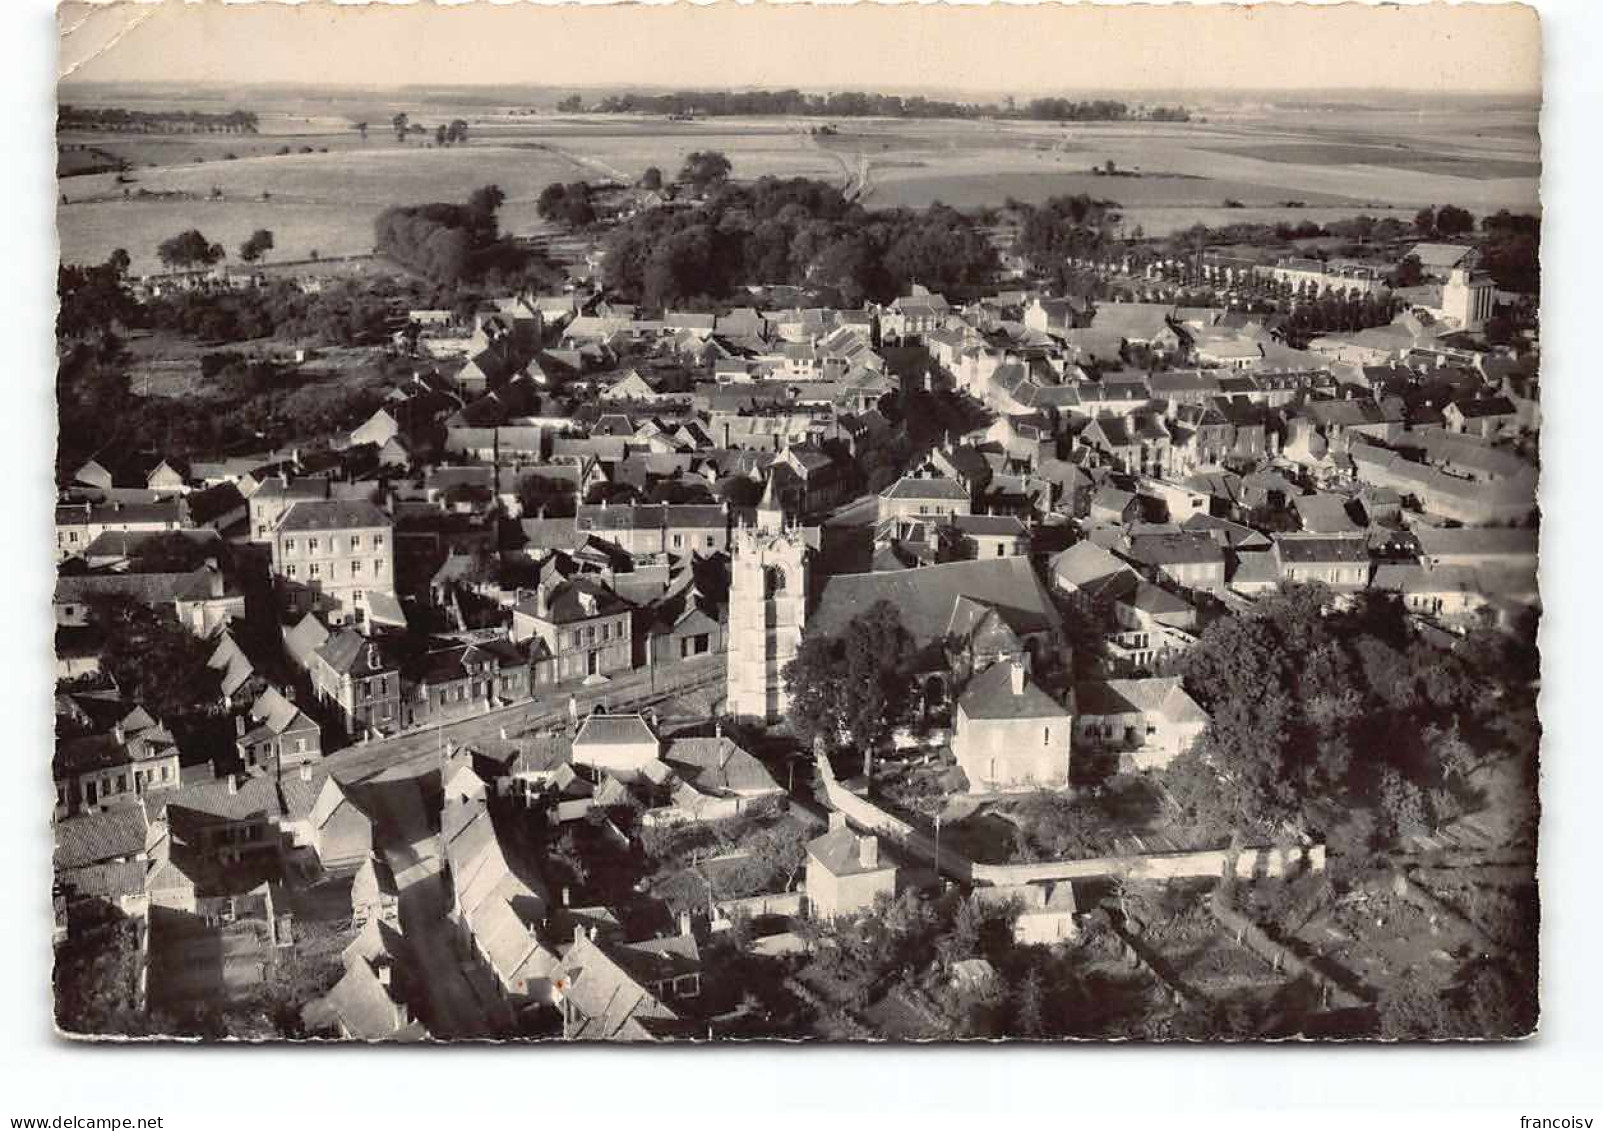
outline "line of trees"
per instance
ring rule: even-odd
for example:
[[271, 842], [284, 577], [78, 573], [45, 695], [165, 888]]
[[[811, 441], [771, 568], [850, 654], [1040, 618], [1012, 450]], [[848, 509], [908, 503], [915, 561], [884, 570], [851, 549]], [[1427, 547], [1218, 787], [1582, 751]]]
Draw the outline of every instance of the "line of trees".
[[90, 130], [115, 132], [166, 133], [210, 133], [257, 134], [259, 124], [258, 114], [250, 111], [236, 110], [225, 113], [210, 113], [195, 111], [157, 111], [133, 110], [117, 107], [81, 107], [63, 104], [58, 111], [58, 130]]
[[[685, 91], [661, 94], [623, 93], [604, 97], [591, 109], [603, 113], [651, 113], [678, 116], [789, 116], [876, 117], [926, 119], [1008, 118], [1047, 121], [1118, 121], [1132, 119], [1179, 122], [1190, 120], [1185, 107], [1133, 108], [1125, 102], [1105, 99], [1077, 100], [1053, 97], [1033, 99], [1021, 105], [1010, 98], [999, 104], [973, 103], [855, 91], [836, 92], [820, 95], [788, 89], [744, 91]], [[558, 103], [559, 112], [577, 112], [585, 107], [576, 93]]]

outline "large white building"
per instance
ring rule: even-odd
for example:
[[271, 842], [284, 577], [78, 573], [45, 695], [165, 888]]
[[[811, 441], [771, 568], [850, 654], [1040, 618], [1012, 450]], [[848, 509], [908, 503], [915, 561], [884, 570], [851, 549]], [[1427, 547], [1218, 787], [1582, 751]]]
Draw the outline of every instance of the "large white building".
[[375, 596], [394, 597], [394, 552], [393, 523], [388, 515], [371, 502], [324, 500], [293, 502], [277, 521], [272, 532], [272, 570], [287, 604], [297, 613], [312, 611], [324, 613], [332, 623], [366, 623]]

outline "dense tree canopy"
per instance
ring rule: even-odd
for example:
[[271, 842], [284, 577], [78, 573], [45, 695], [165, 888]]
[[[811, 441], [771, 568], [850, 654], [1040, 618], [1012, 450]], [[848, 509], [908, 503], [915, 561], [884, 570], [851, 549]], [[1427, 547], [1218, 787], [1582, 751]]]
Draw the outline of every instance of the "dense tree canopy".
[[671, 305], [695, 298], [725, 298], [747, 283], [808, 285], [834, 290], [848, 306], [870, 299], [889, 301], [915, 281], [949, 293], [974, 289], [992, 278], [996, 267], [995, 251], [975, 220], [940, 204], [924, 210], [866, 210], [847, 200], [839, 188], [822, 181], [765, 177], [749, 185], [725, 184], [702, 208], [692, 211], [651, 210], [616, 227], [605, 239], [603, 271], [608, 287], [626, 299], [657, 305]]
[[465, 204], [437, 203], [391, 207], [380, 213], [375, 222], [375, 244], [380, 254], [424, 275], [433, 282], [448, 285], [481, 280], [513, 285], [550, 278], [550, 266], [530, 249], [500, 237], [496, 213], [506, 196], [498, 186], [488, 185], [474, 191]]
[[58, 269], [58, 297], [60, 302], [57, 324], [58, 340], [79, 340], [92, 334], [104, 334], [135, 321], [140, 307], [125, 284], [129, 259], [126, 252], [118, 249], [102, 264], [94, 266], [60, 265]]
[[1519, 641], [1489, 632], [1477, 634], [1460, 649], [1446, 651], [1415, 636], [1394, 605], [1369, 597], [1347, 612], [1334, 611], [1322, 586], [1289, 586], [1247, 615], [1222, 618], [1210, 625], [1185, 661], [1185, 684], [1211, 716], [1203, 741], [1166, 771], [1170, 790], [1196, 827], [1222, 836], [1232, 831], [1275, 835], [1284, 821], [1327, 832], [1331, 809], [1373, 808], [1383, 835], [1417, 830], [1457, 814], [1467, 763], [1488, 755], [1535, 759], [1537, 725], [1529, 694], [1506, 694], [1535, 678], [1534, 629]]
[[273, 232], [267, 229], [257, 229], [248, 239], [241, 244], [239, 251], [239, 258], [246, 262], [254, 262], [264, 256], [267, 252], [272, 250], [275, 244]]

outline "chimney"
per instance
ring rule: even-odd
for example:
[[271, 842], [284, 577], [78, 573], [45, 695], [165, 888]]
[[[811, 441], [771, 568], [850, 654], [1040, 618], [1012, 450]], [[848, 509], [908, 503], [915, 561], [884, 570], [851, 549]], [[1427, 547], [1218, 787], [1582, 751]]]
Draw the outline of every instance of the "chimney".
[[231, 773], [226, 777], [227, 787], [227, 791], [230, 796], [237, 795], [238, 789], [238, 780], [236, 775]]
[[689, 911], [682, 911], [679, 916], [679, 933], [681, 937], [690, 937], [692, 933], [692, 920]]
[[506, 729], [503, 725], [499, 730], [499, 736], [501, 741], [505, 742], [508, 738]]
[[571, 892], [569, 886], [563, 886], [561, 890], [561, 896], [562, 906], [566, 907], [570, 906], [571, 896]]
[[246, 732], [245, 716], [239, 715], [235, 717], [236, 729], [236, 737], [243, 737]]
[[723, 729], [721, 720], [716, 722], [715, 723], [715, 738], [723, 738]]
[[589, 937], [583, 924], [582, 923], [575, 926], [574, 935], [574, 940], [575, 944], [582, 942]]
[[1011, 693], [1015, 696], [1023, 695], [1025, 682], [1025, 668], [1022, 660], [1015, 658], [1011, 661], [1010, 672]]
[[114, 725], [114, 735], [116, 743], [121, 744], [125, 742], [125, 732], [122, 723], [119, 722]]
[[374, 971], [376, 979], [381, 986], [388, 987], [391, 985], [391, 968], [389, 962], [381, 962], [375, 965]]
[[310, 782], [312, 778], [312, 765], [308, 762], [300, 764], [299, 771], [299, 775], [302, 782]]
[[858, 838], [859, 862], [864, 869], [872, 869], [879, 867], [879, 843], [877, 837], [872, 836]]
[[544, 620], [549, 614], [549, 600], [547, 587], [543, 582], [536, 587], [536, 615]]
[[846, 814], [837, 810], [829, 813], [829, 830], [832, 832], [847, 828], [847, 823]]

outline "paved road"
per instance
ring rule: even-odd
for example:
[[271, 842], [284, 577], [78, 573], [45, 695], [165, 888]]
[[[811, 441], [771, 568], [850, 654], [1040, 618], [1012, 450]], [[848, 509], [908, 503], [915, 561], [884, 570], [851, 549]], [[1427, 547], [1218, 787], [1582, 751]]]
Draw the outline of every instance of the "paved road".
[[638, 670], [595, 686], [576, 685], [555, 689], [533, 700], [388, 739], [354, 745], [327, 756], [325, 766], [343, 783], [361, 782], [381, 776], [386, 779], [416, 776], [439, 765], [440, 750], [447, 742], [458, 745], [497, 740], [503, 728], [510, 737], [557, 724], [566, 718], [570, 693], [582, 709], [604, 700], [612, 710], [640, 708], [675, 696], [707, 688], [721, 689], [727, 667], [724, 655], [716, 654], [678, 662], [665, 671]]

